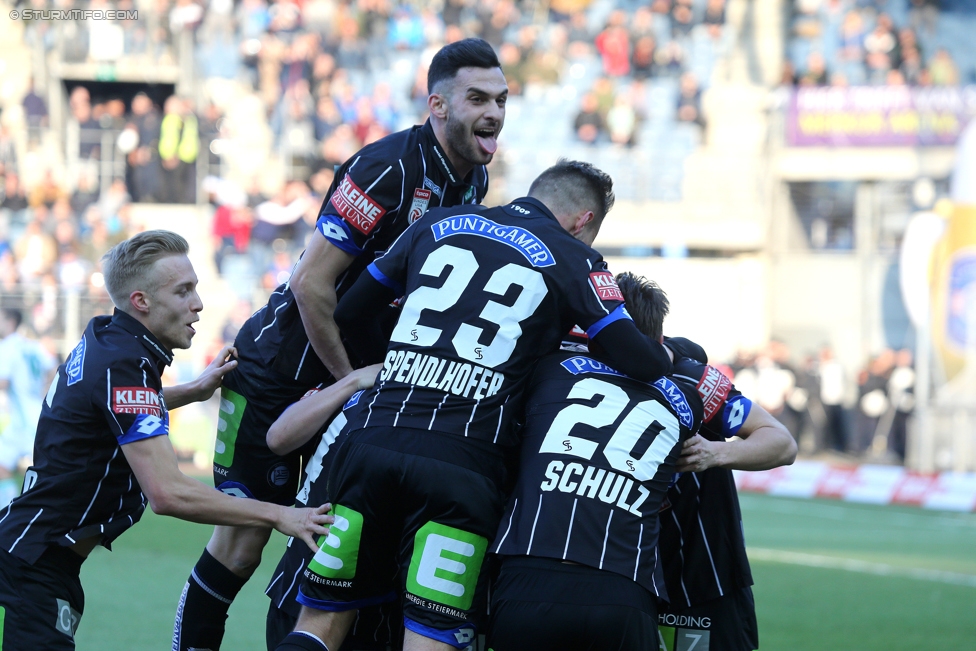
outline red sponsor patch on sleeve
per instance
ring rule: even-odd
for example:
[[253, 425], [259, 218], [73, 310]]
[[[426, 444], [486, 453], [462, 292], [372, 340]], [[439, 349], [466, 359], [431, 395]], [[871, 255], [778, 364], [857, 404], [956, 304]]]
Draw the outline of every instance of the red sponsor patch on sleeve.
[[714, 366], [707, 365], [703, 374], [697, 385], [697, 389], [704, 405], [704, 422], [708, 422], [717, 414], [721, 412], [732, 386], [731, 381]]
[[330, 203], [339, 215], [364, 235], [368, 235], [387, 211], [377, 202], [359, 188], [347, 173], [330, 198]]
[[605, 301], [609, 300], [624, 301], [624, 298], [612, 274], [606, 271], [594, 272], [589, 274], [590, 282], [592, 286], [601, 300]]
[[112, 387], [112, 409], [115, 414], [140, 414], [161, 416], [162, 412], [161, 400], [156, 390], [146, 387]]

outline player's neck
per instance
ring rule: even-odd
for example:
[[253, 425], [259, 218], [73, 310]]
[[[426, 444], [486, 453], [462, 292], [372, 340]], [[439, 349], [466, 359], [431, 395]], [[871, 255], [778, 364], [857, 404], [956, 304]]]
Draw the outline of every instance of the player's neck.
[[474, 166], [458, 155], [451, 146], [443, 144], [450, 142], [445, 131], [446, 126], [444, 122], [432, 119], [431, 122], [435, 137], [438, 145], [444, 153], [457, 174], [459, 180], [466, 178], [473, 170]]

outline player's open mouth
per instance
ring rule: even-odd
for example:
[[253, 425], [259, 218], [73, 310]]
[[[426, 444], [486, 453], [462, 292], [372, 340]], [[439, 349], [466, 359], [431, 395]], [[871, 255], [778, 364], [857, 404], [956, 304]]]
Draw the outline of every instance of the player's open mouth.
[[476, 138], [483, 151], [489, 154], [494, 154], [497, 149], [496, 129], [478, 129], [473, 132]]
[[191, 334], [195, 334], [195, 330], [191, 324], [186, 324], [186, 327], [190, 330]]

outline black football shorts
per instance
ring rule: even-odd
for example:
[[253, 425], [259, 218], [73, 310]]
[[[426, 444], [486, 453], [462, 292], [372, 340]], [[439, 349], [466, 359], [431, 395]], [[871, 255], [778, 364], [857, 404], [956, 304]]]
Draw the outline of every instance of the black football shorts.
[[661, 651], [686, 651], [690, 649], [697, 651], [752, 651], [759, 648], [755, 605], [751, 587], [745, 587], [713, 600], [688, 608], [673, 609], [665, 604], [661, 606], [658, 617]]
[[487, 637], [488, 651], [658, 651], [656, 616], [656, 597], [631, 579], [614, 573], [578, 564], [568, 564], [556, 559], [519, 556], [501, 557], [501, 567], [491, 592], [490, 621]]
[[303, 574], [298, 600], [303, 605], [322, 610], [343, 611], [402, 599], [405, 629], [462, 649], [471, 645], [483, 623], [485, 580], [481, 565], [502, 513], [505, 466], [501, 452], [494, 445], [449, 434], [414, 429], [377, 427], [353, 431], [336, 456], [329, 478], [329, 491], [333, 499], [335, 522]]

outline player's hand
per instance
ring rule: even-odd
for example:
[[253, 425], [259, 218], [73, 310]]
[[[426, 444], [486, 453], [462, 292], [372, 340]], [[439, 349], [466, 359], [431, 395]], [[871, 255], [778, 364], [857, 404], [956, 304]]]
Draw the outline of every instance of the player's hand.
[[316, 541], [318, 536], [328, 535], [329, 531], [327, 525], [333, 524], [335, 520], [334, 516], [329, 514], [332, 506], [329, 502], [317, 508], [292, 508], [282, 507], [282, 514], [280, 522], [274, 527], [283, 534], [304, 541], [307, 546], [314, 551], [319, 550]]
[[383, 367], [383, 363], [378, 363], [354, 371], [350, 374], [354, 379], [357, 384], [356, 390], [362, 390], [371, 388], [374, 384], [377, 376]]
[[236, 367], [238, 363], [236, 359], [237, 351], [233, 346], [224, 346], [196, 380], [198, 401], [204, 401], [210, 398], [221, 384], [224, 376]]
[[676, 464], [676, 472], [700, 472], [720, 465], [719, 454], [723, 443], [708, 440], [697, 434], [685, 442], [680, 456]]

